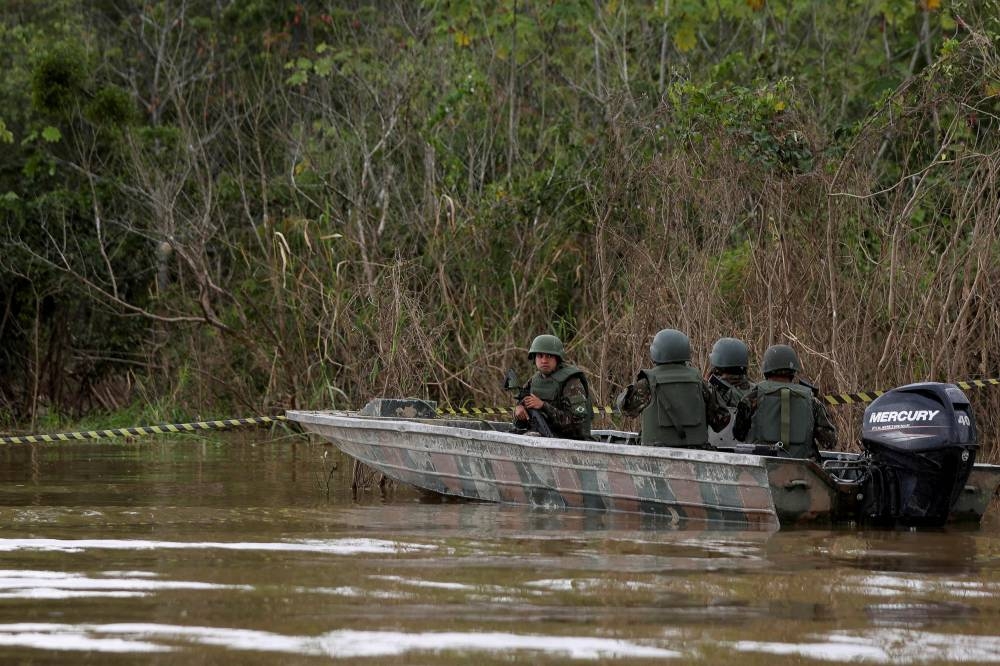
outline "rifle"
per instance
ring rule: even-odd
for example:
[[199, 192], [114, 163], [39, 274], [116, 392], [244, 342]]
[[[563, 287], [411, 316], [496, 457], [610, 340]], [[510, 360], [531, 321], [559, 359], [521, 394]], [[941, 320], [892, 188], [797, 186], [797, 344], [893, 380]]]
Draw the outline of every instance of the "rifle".
[[797, 380], [799, 384], [811, 390], [814, 397], [818, 398], [820, 394], [820, 390], [818, 386], [812, 384], [807, 381], [800, 378]]
[[709, 383], [716, 388], [724, 404], [733, 412], [737, 404], [745, 393], [745, 391], [737, 389], [737, 387], [732, 384], [713, 372], [709, 378]]
[[[542, 436], [553, 438], [555, 436], [544, 416], [538, 409], [527, 409], [531, 428]], [[519, 384], [516, 374], [513, 369], [509, 369], [505, 374], [502, 389], [510, 391], [518, 391], [515, 397], [518, 405], [530, 392], [529, 388]]]
[[712, 373], [709, 378], [709, 383], [713, 385], [726, 390], [729, 391], [733, 389], [733, 386], [728, 382], [723, 379], [716, 374]]

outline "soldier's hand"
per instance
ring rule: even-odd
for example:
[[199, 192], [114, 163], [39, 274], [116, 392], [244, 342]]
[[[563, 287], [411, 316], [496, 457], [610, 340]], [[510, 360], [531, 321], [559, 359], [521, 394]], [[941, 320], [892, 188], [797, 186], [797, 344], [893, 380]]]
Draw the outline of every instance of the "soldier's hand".
[[514, 418], [519, 421], [524, 421], [528, 419], [528, 415], [526, 410], [524, 406], [518, 404], [514, 410]]
[[620, 412], [624, 405], [631, 400], [635, 390], [635, 384], [630, 384], [616, 397], [616, 406]]
[[522, 405], [528, 409], [542, 409], [546, 403], [534, 394], [530, 394], [522, 400]]

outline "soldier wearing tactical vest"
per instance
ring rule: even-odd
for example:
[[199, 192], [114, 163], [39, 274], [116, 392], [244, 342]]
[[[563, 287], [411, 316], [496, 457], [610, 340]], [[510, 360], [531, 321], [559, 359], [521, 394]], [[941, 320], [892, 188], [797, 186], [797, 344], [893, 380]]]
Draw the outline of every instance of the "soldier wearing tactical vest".
[[730, 414], [729, 422], [723, 430], [717, 433], [709, 433], [709, 442], [713, 447], [732, 446], [736, 443], [731, 431], [738, 403], [753, 387], [747, 376], [749, 357], [747, 345], [741, 340], [730, 337], [723, 337], [716, 341], [709, 356], [710, 365], [706, 374], [718, 401], [726, 407]]
[[539, 335], [532, 341], [527, 357], [533, 361], [538, 371], [524, 388], [522, 392], [527, 394], [514, 409], [515, 426], [524, 429], [530, 428], [528, 410], [539, 410], [556, 437], [583, 440], [592, 439], [590, 430], [593, 413], [588, 384], [583, 371], [576, 367], [564, 363], [565, 350], [562, 343], [558, 337], [551, 335]]
[[789, 345], [778, 344], [768, 348], [763, 356], [762, 371], [765, 379], [757, 384], [739, 403], [733, 429], [734, 436], [741, 441], [766, 444], [781, 443], [789, 457], [819, 459], [819, 448], [832, 449], [836, 443], [836, 431], [823, 404], [816, 398], [811, 388], [795, 381], [795, 377], [802, 369], [796, 353]]
[[650, 356], [655, 367], [638, 371], [635, 383], [629, 386], [618, 398], [618, 406], [622, 413], [632, 417], [641, 415], [640, 443], [645, 446], [661, 446], [695, 448], [708, 448], [708, 427], [717, 432], [726, 427], [731, 414], [718, 400], [711, 388], [697, 369], [690, 365], [690, 341], [686, 335], [674, 329], [663, 329], [656, 334], [650, 348]]

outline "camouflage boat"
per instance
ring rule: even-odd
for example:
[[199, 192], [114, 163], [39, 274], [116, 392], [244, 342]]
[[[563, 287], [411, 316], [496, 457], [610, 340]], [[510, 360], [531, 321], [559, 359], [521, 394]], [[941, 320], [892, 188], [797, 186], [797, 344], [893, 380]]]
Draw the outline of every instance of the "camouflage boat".
[[[1000, 466], [974, 464], [975, 442], [971, 413], [958, 396], [937, 384], [907, 393], [908, 386], [886, 394], [866, 410], [867, 451], [863, 454], [824, 452], [822, 462], [759, 454], [761, 448], [736, 444], [721, 450], [696, 450], [637, 446], [636, 434], [611, 430], [595, 430], [593, 442], [548, 438], [513, 432], [510, 423], [437, 418], [432, 404], [415, 400], [375, 400], [359, 412], [287, 412], [287, 418], [328, 440], [349, 455], [393, 479], [431, 492], [477, 500], [557, 508], [576, 508], [656, 514], [673, 521], [700, 520], [764, 528], [835, 522], [926, 525], [955, 521], [979, 522], [1000, 483]], [[899, 463], [898, 450], [910, 435], [920, 441], [923, 449]], [[926, 417], [933, 411], [940, 423], [888, 423], [887, 413], [902, 418]], [[937, 409], [913, 409], [913, 400], [930, 400]], [[932, 428], [949, 430], [944, 444]], [[879, 449], [883, 433], [888, 444]]]

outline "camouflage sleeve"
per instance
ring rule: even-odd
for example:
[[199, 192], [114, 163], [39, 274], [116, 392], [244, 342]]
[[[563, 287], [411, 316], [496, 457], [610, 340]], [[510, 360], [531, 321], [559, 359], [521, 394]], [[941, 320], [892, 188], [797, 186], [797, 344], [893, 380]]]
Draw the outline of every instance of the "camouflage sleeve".
[[[709, 383], [710, 390], [715, 400], [721, 404], [727, 404], [729, 392], [725, 387], [720, 387]], [[706, 395], [706, 405], [709, 403]]]
[[731, 418], [731, 414], [729, 410], [719, 399], [716, 393], [708, 382], [702, 380], [701, 385], [702, 394], [706, 407], [706, 418], [708, 424], [714, 432], [720, 432], [727, 426]]
[[590, 401], [582, 381], [577, 377], [573, 377], [566, 381], [561, 396], [552, 403], [546, 402], [542, 410], [550, 425], [555, 426], [557, 430], [568, 431], [584, 423], [588, 412], [591, 408]]
[[753, 389], [738, 403], [732, 432], [735, 439], [739, 441], [746, 442], [751, 426], [753, 413], [756, 409], [757, 399], [757, 390]]
[[645, 377], [640, 377], [635, 383], [634, 389], [627, 399], [622, 402], [620, 406], [622, 413], [629, 417], [637, 417], [645, 408], [649, 403], [651, 399], [651, 394], [649, 384]]
[[835, 449], [837, 444], [836, 429], [831, 420], [825, 405], [820, 400], [813, 398], [814, 435], [814, 440], [817, 446], [822, 450], [830, 450]]
[[[512, 418], [514, 427], [520, 429], [528, 429], [530, 426], [530, 420], [528, 419], [521, 420], [514, 416]], [[518, 395], [522, 396], [530, 394], [530, 381], [525, 385], [524, 385]], [[517, 404], [521, 404], [519, 400]]]

